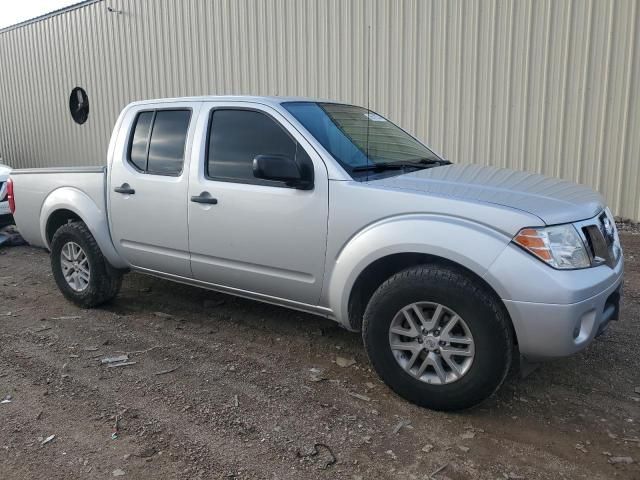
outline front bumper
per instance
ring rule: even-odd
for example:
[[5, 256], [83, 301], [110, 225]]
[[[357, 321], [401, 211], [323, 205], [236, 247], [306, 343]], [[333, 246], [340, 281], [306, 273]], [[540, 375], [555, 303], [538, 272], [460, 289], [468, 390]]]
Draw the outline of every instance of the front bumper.
[[512, 320], [521, 354], [530, 361], [537, 361], [570, 355], [585, 348], [606, 329], [610, 321], [618, 319], [623, 281], [623, 258], [612, 268], [605, 265], [581, 270], [565, 271], [554, 270], [526, 253], [512, 250], [506, 256], [507, 261], [499, 260], [492, 268], [488, 277], [499, 278], [505, 274], [507, 266], [511, 274], [508, 283], [502, 283], [500, 294]]
[[601, 293], [584, 301], [567, 305], [522, 302], [505, 300], [504, 303], [510, 315], [516, 331], [520, 353], [529, 360], [535, 361], [570, 355], [588, 346], [594, 338], [603, 332], [611, 320], [617, 320], [618, 318], [622, 286], [622, 277], [617, 282]]

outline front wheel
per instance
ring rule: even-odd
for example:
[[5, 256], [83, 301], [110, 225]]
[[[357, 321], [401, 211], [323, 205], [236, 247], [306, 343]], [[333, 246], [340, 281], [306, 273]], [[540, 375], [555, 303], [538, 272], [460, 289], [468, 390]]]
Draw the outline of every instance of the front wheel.
[[383, 381], [402, 397], [421, 406], [438, 410], [460, 410], [476, 405], [492, 395], [504, 381], [511, 364], [513, 352], [513, 336], [509, 320], [499, 302], [483, 285], [463, 271], [445, 266], [422, 265], [399, 272], [382, 284], [373, 295], [366, 309], [363, 322], [363, 339], [371, 362]]
[[122, 280], [122, 274], [108, 263], [102, 254], [93, 236], [84, 223], [80, 222], [71, 222], [59, 228], [55, 233], [51, 242], [51, 264], [54, 278], [58, 287], [66, 298], [81, 307], [88, 308], [100, 305], [110, 300], [118, 294]]

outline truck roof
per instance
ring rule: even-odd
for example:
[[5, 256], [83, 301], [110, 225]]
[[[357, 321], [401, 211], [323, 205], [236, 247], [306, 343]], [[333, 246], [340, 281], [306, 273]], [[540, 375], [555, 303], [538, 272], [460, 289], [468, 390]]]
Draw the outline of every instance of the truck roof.
[[202, 102], [213, 101], [226, 101], [249, 102], [253, 102], [270, 105], [278, 105], [282, 103], [295, 101], [302, 102], [316, 102], [343, 103], [338, 101], [325, 99], [307, 97], [283, 96], [262, 96], [240, 95], [226, 95], [218, 96], [213, 95], [209, 96], [197, 96], [183, 97], [165, 98], [141, 100], [130, 103], [129, 106], [137, 106], [149, 104], [168, 103], [182, 101], [198, 101]]

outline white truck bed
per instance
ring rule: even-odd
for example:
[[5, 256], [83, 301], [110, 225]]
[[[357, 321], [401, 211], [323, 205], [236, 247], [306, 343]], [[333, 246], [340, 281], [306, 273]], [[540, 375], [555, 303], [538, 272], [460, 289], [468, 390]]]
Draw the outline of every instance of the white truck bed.
[[[49, 215], [41, 215], [46, 208], [45, 200], [51, 198], [49, 194], [62, 187], [73, 188], [80, 194], [89, 197], [102, 212], [106, 219], [106, 192], [105, 188], [106, 176], [106, 167], [102, 166], [95, 167], [84, 167], [25, 169], [12, 170], [11, 176], [13, 180], [16, 205], [16, 211], [23, 220], [19, 225], [21, 234], [31, 245], [48, 248], [48, 240], [46, 236], [46, 226], [32, 220], [41, 219], [45, 221]], [[73, 211], [72, 201], [68, 208]]]

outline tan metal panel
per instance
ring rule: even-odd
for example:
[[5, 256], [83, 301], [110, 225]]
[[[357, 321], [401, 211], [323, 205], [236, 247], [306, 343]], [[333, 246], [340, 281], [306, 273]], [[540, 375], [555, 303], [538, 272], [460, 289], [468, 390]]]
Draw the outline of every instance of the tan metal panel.
[[[0, 152], [5, 162], [17, 167], [103, 164], [112, 125], [122, 107], [132, 100], [170, 96], [214, 94], [253, 94], [314, 96], [366, 105], [386, 115], [457, 163], [473, 162], [536, 171], [585, 183], [603, 192], [616, 214], [640, 220], [640, 0], [218, 0], [110, 0], [86, 3], [64, 12], [0, 31]], [[68, 112], [69, 93], [74, 86], [83, 86], [90, 96], [90, 115], [86, 125], [75, 125]]]

